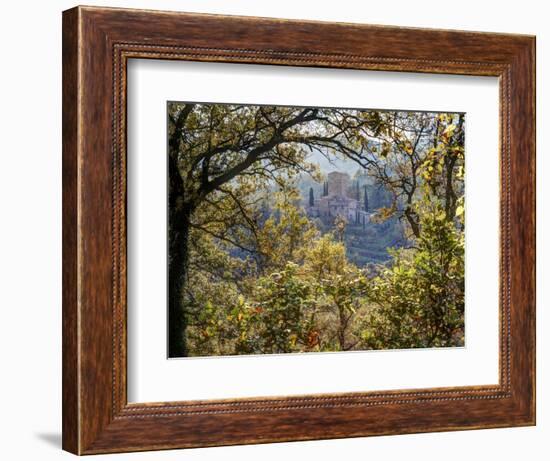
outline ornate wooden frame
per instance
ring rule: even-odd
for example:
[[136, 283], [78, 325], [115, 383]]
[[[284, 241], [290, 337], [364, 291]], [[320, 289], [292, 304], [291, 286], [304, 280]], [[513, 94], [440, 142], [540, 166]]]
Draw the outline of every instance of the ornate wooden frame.
[[[531, 425], [535, 424], [535, 40], [532, 36], [415, 29], [391, 27], [86, 7], [79, 7], [63, 12], [63, 449], [78, 454], [84, 454], [420, 432]], [[500, 141], [501, 171], [500, 380], [499, 385], [359, 393], [144, 404], [128, 404], [126, 397], [126, 328], [125, 153], [126, 63], [131, 58], [208, 61], [496, 76], [500, 77]]]

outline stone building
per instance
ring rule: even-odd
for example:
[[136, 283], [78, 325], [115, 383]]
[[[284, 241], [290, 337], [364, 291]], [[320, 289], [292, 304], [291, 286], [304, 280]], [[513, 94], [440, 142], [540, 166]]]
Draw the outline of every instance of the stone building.
[[310, 200], [306, 209], [309, 216], [319, 218], [326, 224], [332, 224], [337, 216], [343, 217], [351, 224], [359, 224], [364, 225], [368, 222], [370, 214], [361, 205], [363, 204], [357, 198], [353, 197], [354, 191], [351, 185], [350, 177], [347, 173], [337, 172], [332, 172], [327, 175], [327, 180], [323, 190], [323, 194], [319, 197], [314, 197], [312, 192], [310, 192]]

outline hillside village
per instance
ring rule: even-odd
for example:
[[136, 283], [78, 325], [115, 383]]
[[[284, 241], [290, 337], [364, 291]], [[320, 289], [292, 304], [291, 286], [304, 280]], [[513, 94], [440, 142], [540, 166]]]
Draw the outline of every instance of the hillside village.
[[352, 178], [348, 172], [332, 171], [326, 175], [326, 179], [322, 184], [307, 181], [304, 177], [300, 185], [303, 206], [308, 216], [315, 221], [322, 232], [335, 231], [340, 234], [346, 246], [348, 257], [359, 266], [364, 266], [370, 263], [380, 263], [390, 259], [386, 248], [404, 246], [406, 242], [401, 223], [396, 218], [391, 218], [383, 222], [376, 221], [377, 210], [391, 205], [391, 196], [384, 188], [374, 184], [368, 176], [358, 171]]

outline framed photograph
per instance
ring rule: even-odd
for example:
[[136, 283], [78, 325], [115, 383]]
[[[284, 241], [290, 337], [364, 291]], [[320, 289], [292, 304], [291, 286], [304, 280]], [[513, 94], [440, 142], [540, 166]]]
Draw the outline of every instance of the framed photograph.
[[76, 454], [86, 454], [535, 425], [535, 38], [528, 36], [88, 7], [76, 7], [63, 13], [63, 449]]

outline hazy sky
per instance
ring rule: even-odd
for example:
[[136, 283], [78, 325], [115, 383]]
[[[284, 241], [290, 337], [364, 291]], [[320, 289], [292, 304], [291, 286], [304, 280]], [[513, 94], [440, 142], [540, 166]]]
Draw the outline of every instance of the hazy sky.
[[355, 161], [349, 160], [338, 159], [334, 156], [331, 156], [331, 162], [327, 158], [316, 151], [315, 151], [309, 156], [308, 160], [314, 163], [318, 163], [323, 173], [329, 173], [333, 171], [347, 172], [351, 177], [358, 170], [359, 166]]

